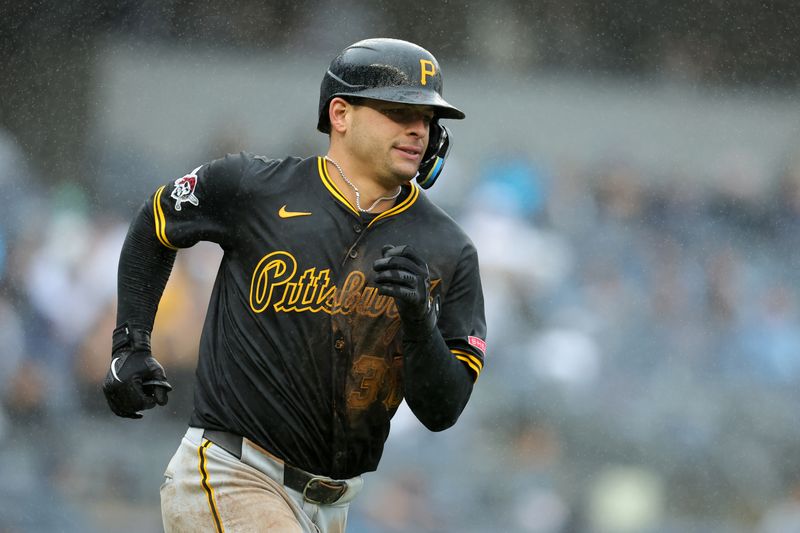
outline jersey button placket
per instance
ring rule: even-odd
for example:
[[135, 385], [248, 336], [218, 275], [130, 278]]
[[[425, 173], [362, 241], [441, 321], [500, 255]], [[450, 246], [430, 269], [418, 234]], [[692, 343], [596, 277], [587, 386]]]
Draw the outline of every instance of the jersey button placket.
[[358, 246], [361, 240], [366, 236], [368, 227], [364, 226], [362, 223], [356, 222], [351, 226], [356, 235], [355, 240], [349, 248], [343, 260], [343, 266], [348, 260], [356, 260], [359, 256]]
[[333, 401], [333, 433], [331, 445], [333, 465], [336, 470], [344, 469], [346, 456], [343, 452], [346, 448], [347, 439], [346, 418], [346, 396], [344, 392], [346, 388], [347, 371], [349, 367], [348, 358], [344, 353], [347, 347], [347, 343], [341, 330], [334, 330], [333, 346], [337, 355], [334, 359], [334, 379], [335, 383]]

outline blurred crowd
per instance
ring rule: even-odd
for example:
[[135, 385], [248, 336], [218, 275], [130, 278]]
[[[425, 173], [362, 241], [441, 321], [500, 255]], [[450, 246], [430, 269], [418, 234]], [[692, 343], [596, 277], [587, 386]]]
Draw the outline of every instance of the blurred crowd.
[[[474, 167], [454, 158], [430, 195], [468, 229], [480, 253], [489, 332], [487, 364], [460, 423], [442, 434], [430, 434], [404, 409], [398, 412], [380, 471], [367, 476], [366, 492], [352, 507], [351, 532], [498, 531], [549, 533], [586, 532], [800, 532], [800, 395], [800, 303], [797, 246], [800, 239], [800, 164], [790, 160], [769, 187], [752, 188], [739, 178], [714, 184], [634, 167], [624, 161], [598, 161], [592, 168], [567, 162], [547, 169], [528, 153], [500, 153]], [[137, 422], [115, 418], [107, 409], [100, 388], [110, 357], [110, 336], [115, 323], [116, 264], [132, 213], [93, 201], [92, 193], [67, 182], [44, 188], [12, 137], [0, 134], [0, 353], [0, 531], [159, 531], [158, 488], [164, 467], [182, 435], [191, 407], [191, 389], [200, 329], [221, 251], [204, 243], [179, 254], [155, 324], [153, 349], [175, 386], [169, 405]], [[455, 187], [462, 174], [471, 176], [466, 187]]]

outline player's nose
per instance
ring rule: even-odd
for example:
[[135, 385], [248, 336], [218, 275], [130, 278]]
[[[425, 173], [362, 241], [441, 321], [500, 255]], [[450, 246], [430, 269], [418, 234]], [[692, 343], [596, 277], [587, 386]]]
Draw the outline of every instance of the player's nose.
[[428, 134], [430, 122], [428, 118], [423, 116], [416, 116], [413, 120], [409, 120], [406, 125], [408, 133], [417, 137], [423, 137]]

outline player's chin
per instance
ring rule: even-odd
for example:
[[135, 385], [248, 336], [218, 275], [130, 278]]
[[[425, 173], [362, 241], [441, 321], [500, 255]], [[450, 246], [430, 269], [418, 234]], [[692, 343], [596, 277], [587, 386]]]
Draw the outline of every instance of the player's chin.
[[417, 168], [415, 167], [410, 171], [407, 169], [395, 169], [394, 175], [398, 182], [402, 183], [406, 183], [412, 180], [416, 176], [417, 172]]
[[420, 163], [418, 160], [414, 160], [404, 158], [393, 161], [393, 173], [404, 181], [408, 181], [412, 179], [416, 176]]

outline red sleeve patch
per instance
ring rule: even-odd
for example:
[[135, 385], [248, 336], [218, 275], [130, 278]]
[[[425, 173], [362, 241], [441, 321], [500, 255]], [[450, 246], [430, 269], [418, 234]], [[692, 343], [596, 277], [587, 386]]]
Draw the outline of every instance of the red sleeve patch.
[[485, 341], [477, 337], [471, 336], [467, 336], [468, 344], [476, 348], [480, 351], [482, 356], [485, 357], [486, 345]]

